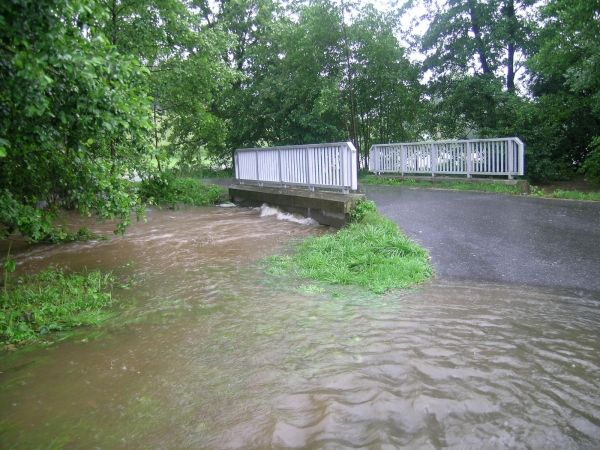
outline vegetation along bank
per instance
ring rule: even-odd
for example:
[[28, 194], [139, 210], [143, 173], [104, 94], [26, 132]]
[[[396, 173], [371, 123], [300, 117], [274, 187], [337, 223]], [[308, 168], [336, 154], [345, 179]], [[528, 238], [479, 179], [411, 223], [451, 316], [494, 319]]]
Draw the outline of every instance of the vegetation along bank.
[[378, 213], [374, 203], [370, 201], [360, 201], [353, 210], [351, 224], [332, 234], [309, 238], [297, 245], [291, 255], [281, 256], [274, 256], [268, 259], [268, 270], [271, 274], [279, 276], [295, 276], [331, 284], [354, 285], [366, 288], [376, 293], [383, 293], [391, 289], [411, 287], [428, 279], [433, 275], [427, 252], [404, 235], [395, 224]]

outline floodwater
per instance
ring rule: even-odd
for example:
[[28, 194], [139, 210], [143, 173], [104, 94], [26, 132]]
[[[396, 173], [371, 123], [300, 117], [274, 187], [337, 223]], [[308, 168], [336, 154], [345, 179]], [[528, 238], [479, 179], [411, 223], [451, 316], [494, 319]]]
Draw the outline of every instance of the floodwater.
[[600, 447], [600, 303], [593, 294], [435, 281], [412, 290], [377, 296], [364, 291], [266, 276], [260, 259], [286, 249], [293, 240], [325, 232], [320, 226], [278, 220], [277, 215], [260, 216], [258, 210], [235, 208], [210, 208], [149, 212], [148, 223], [134, 225], [123, 238], [55, 246], [20, 247], [16, 252], [20, 272], [34, 271], [55, 263], [74, 269], [111, 269], [131, 286], [114, 290], [116, 320], [100, 327], [80, 330], [57, 343], [0, 353], [0, 448], [207, 448], [515, 448], [596, 448]]

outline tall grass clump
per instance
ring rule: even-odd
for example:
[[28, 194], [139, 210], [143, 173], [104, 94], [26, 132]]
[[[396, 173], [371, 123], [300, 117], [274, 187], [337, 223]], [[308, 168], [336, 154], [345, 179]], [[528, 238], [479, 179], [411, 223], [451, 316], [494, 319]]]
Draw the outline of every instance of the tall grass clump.
[[333, 284], [354, 285], [364, 287], [376, 293], [382, 293], [395, 288], [405, 288], [427, 280], [432, 274], [432, 268], [428, 261], [428, 255], [426, 251], [408, 238], [397, 228], [396, 224], [380, 215], [371, 202], [358, 203], [352, 215], [354, 222], [335, 233], [307, 239], [297, 246], [296, 251], [292, 256], [271, 258], [272, 272], [279, 273], [290, 271], [301, 277]]
[[95, 271], [83, 274], [65, 274], [63, 270], [58, 268], [51, 268], [32, 276], [21, 277], [10, 283], [7, 277], [0, 296], [0, 344], [14, 344], [36, 340], [56, 331], [62, 331], [81, 326], [98, 324], [111, 315], [104, 309], [112, 300], [110, 289], [114, 280], [111, 275]]

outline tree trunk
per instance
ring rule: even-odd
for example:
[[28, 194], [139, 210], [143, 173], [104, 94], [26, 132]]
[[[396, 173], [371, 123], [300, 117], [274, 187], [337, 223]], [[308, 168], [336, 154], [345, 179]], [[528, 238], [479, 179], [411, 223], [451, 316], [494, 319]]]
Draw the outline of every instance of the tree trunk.
[[474, 34], [477, 49], [483, 74], [490, 74], [491, 70], [488, 63], [486, 51], [481, 34], [480, 24], [476, 9], [476, 4], [474, 0], [468, 0], [468, 5], [469, 13], [471, 21], [471, 28]]
[[515, 76], [514, 67], [515, 40], [516, 28], [516, 21], [514, 4], [514, 0], [508, 0], [505, 5], [504, 10], [504, 15], [507, 22], [507, 28], [508, 32], [507, 41], [507, 70], [506, 87], [508, 92], [514, 92], [515, 88], [514, 80]]

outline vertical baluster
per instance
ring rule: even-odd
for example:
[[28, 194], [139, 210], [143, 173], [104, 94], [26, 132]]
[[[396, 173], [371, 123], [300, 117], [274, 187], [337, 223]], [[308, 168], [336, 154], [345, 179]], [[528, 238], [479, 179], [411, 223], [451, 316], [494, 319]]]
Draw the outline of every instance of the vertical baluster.
[[330, 168], [331, 180], [332, 186], [337, 186], [337, 177], [336, 162], [335, 164], [336, 158], [336, 148], [334, 147], [330, 147]]
[[498, 173], [499, 171], [499, 158], [498, 160], [499, 152], [499, 142], [495, 142], [494, 147], [495, 147], [494, 156], [494, 173]]

